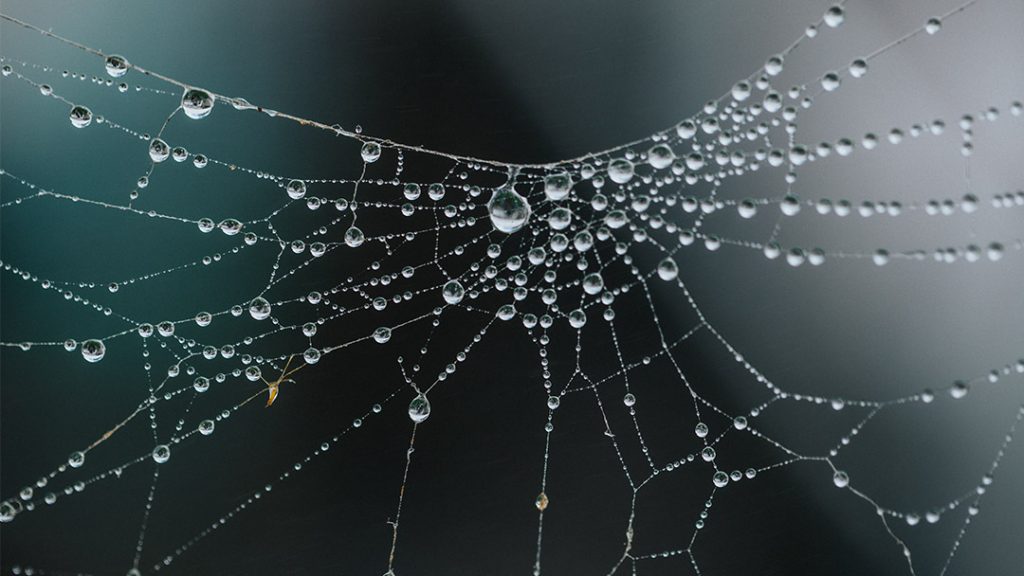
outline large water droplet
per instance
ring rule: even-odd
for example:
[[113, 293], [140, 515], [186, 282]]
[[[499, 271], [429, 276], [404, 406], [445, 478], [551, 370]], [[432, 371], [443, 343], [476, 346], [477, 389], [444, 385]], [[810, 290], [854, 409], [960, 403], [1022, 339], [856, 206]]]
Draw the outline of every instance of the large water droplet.
[[563, 172], [546, 175], [544, 182], [544, 188], [545, 194], [549, 200], [556, 201], [562, 200], [568, 196], [572, 185], [572, 180], [568, 173]]
[[513, 233], [521, 229], [529, 219], [531, 209], [527, 199], [514, 190], [513, 186], [509, 184], [501, 187], [494, 192], [488, 204], [488, 210], [492, 223], [497, 230], [506, 233]]
[[232, 236], [237, 235], [244, 227], [243, 223], [233, 218], [229, 218], [220, 222], [218, 226], [225, 235]]
[[170, 149], [167, 143], [163, 140], [159, 138], [155, 138], [150, 141], [148, 151], [149, 151], [149, 155], [153, 162], [160, 163], [168, 159], [170, 155]]
[[633, 178], [634, 174], [635, 168], [632, 162], [624, 158], [620, 158], [614, 160], [609, 163], [607, 171], [610, 178], [615, 182], [621, 184], [627, 183]]
[[76, 105], [71, 108], [69, 116], [72, 125], [77, 128], [83, 128], [88, 126], [91, 124], [93, 116], [91, 110], [84, 106]]
[[105, 354], [105, 345], [101, 340], [91, 339], [83, 342], [81, 346], [81, 353], [83, 357], [87, 362], [94, 363], [102, 360]]
[[321, 356], [321, 351], [314, 347], [309, 347], [303, 354], [303, 359], [307, 364], [311, 365], [316, 363], [320, 360]]
[[956, 381], [953, 385], [949, 390], [950, 395], [955, 399], [961, 399], [966, 396], [969, 390], [969, 386], [967, 382], [961, 381]]
[[568, 317], [570, 325], [574, 328], [578, 329], [583, 327], [586, 323], [587, 319], [586, 312], [581, 309], [575, 309], [570, 312]]
[[416, 423], [420, 423], [424, 421], [429, 417], [431, 409], [429, 401], [425, 395], [421, 393], [410, 402], [408, 409], [408, 413], [411, 420]]
[[738, 211], [740, 216], [745, 219], [749, 219], [756, 215], [757, 211], [757, 207], [754, 201], [750, 199], [744, 199], [737, 206]]
[[250, 302], [249, 308], [249, 312], [252, 317], [257, 320], [263, 320], [269, 317], [271, 313], [271, 305], [267, 300], [261, 297], [257, 297]]
[[164, 337], [168, 337], [173, 335], [175, 331], [175, 324], [169, 321], [162, 321], [157, 326], [157, 331], [159, 335]]
[[678, 275], [678, 267], [673, 259], [667, 257], [658, 264], [657, 272], [659, 277], [663, 280], [668, 281], [674, 280]]
[[386, 343], [390, 340], [392, 333], [391, 329], [387, 327], [378, 327], [373, 333], [372, 337], [377, 344], [382, 344]]
[[347, 246], [354, 248], [358, 247], [364, 243], [365, 239], [363, 232], [358, 228], [354, 226], [350, 226], [346, 231], [344, 235], [344, 241]]
[[375, 142], [365, 142], [361, 149], [361, 157], [365, 163], [371, 163], [375, 162], [380, 158], [381, 152], [381, 148], [379, 144]]
[[604, 285], [602, 276], [598, 273], [591, 273], [584, 277], [582, 281], [583, 291], [590, 295], [596, 295], [603, 289]]
[[289, 197], [296, 200], [303, 198], [306, 193], [306, 185], [304, 181], [295, 179], [297, 180], [291, 180], [286, 186], [286, 191]]
[[844, 20], [844, 10], [842, 6], [837, 4], [829, 8], [824, 15], [823, 19], [826, 25], [832, 28], [836, 28], [842, 24]]
[[85, 456], [84, 452], [80, 451], [76, 451], [70, 455], [68, 461], [68, 465], [74, 468], [78, 468], [83, 465], [85, 460]]
[[652, 147], [648, 152], [648, 163], [656, 169], [662, 169], [667, 167], [673, 163], [675, 159], [675, 155], [672, 149], [667, 144], [659, 144]]
[[783, 64], [784, 60], [782, 55], [776, 55], [771, 57], [766, 61], [765, 68], [765, 72], [770, 76], [775, 76], [781, 73], [783, 69]]
[[548, 217], [548, 222], [550, 227], [555, 230], [563, 230], [571, 225], [572, 217], [572, 213], [568, 208], [560, 207], [551, 211]]
[[125, 58], [119, 55], [111, 55], [106, 58], [105, 65], [105, 69], [108, 75], [115, 78], [123, 77], [127, 72], [129, 67]]
[[207, 92], [203, 90], [195, 88], [191, 88], [186, 90], [182, 97], [181, 107], [186, 115], [192, 119], [203, 119], [211, 113], [215, 102], [214, 98]]
[[465, 289], [459, 281], [453, 279], [446, 283], [443, 288], [443, 298], [446, 303], [453, 305], [460, 303], [464, 297]]
[[169, 460], [170, 456], [170, 448], [166, 445], [158, 445], [153, 449], [152, 453], [152, 457], [155, 462], [159, 464], [165, 463]]
[[17, 510], [14, 505], [9, 502], [2, 502], [0, 505], [0, 522], [5, 523], [13, 521], [17, 513]]

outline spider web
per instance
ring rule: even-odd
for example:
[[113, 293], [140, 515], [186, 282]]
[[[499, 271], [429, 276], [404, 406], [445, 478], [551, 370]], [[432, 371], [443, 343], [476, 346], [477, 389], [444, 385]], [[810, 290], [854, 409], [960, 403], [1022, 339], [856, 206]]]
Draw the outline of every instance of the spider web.
[[[952, 571], [1024, 415], [1018, 400], [984, 426], [995, 430], [967, 484], [947, 487], [925, 505], [910, 507], [849, 467], [866, 455], [849, 453], [887, 416], [963, 403], [1024, 372], [1024, 359], [987, 357], [981, 373], [953, 375], [905, 394], [838, 394], [771, 376], [717, 324], [690, 287], [702, 275], [706, 254], [747, 253], [793, 271], [843, 266], [888, 270], [902, 266], [1011, 266], [1024, 244], [1014, 236], [942, 237], [940, 246], [907, 246], [902, 235], [886, 246], [828, 248], [828, 229], [806, 224], [811, 219], [968, 219], [987, 214], [1017, 218], [1024, 191], [981, 192], [972, 185], [977, 132], [1020, 129], [1021, 102], [964, 102], [961, 115], [812, 142], [803, 135], [820, 105], [872, 77], [898, 49], [916, 42], [939, 42], [974, 3], [923, 20], [873, 49], [828, 69], [792, 72], [788, 64], [850, 23], [843, 3], [829, 8], [801, 36], [686, 119], [644, 138], [565, 161], [542, 164], [497, 162], [410, 146], [197, 87], [3, 14], [6, 34], [34, 30], [88, 64], [78, 71], [3, 54], [3, 92], [40, 92], [27, 116], [60, 120], [105, 158], [130, 157], [139, 174], [94, 185], [45, 173], [2, 172], [5, 245], [5, 302], [56, 312], [30, 327], [4, 328], [3, 354], [52, 364], [47, 377], [90, 383], [58, 394], [63, 401], [90, 407], [88, 386], [112, 383], [122, 398], [115, 409], [83, 413], [70, 446], [21, 437], [13, 441], [39, 443], [38, 463], [6, 460], [1, 517], [6, 540], [31, 521], [46, 529], [48, 513], [95, 495], [111, 508], [133, 510], [132, 541], [91, 551], [98, 567], [72, 564], [40, 540], [2, 559], [13, 574], [196, 572], [187, 559], [331, 463], [356, 463], [347, 447], [381, 435], [388, 449], [361, 457], [390, 464], [389, 507], [364, 513], [386, 528], [370, 568], [389, 575], [421, 572], [430, 559], [404, 557], [412, 494], [430, 475], [429, 460], [444, 459], [444, 446], [421, 447], [456, 411], [462, 391], [508, 375], [517, 385], [500, 393], [508, 417], [535, 420], [533, 491], [509, 505], [534, 534], [531, 564], [509, 568], [541, 574], [566, 565], [552, 527], [562, 509], [588, 508], [551, 475], [582, 485], [608, 470], [582, 464], [592, 449], [626, 487], [614, 537], [592, 544], [615, 552], [603, 573], [660, 573], [680, 568], [709, 574], [716, 525], [740, 522], [729, 501], [756, 502], [779, 497], [758, 487], [795, 466], [874, 517], [856, 525], [879, 534], [886, 559], [910, 574]], [[878, 199], [818, 197], [801, 187], [817, 170], [934, 141], [942, 161], [964, 163], [966, 189], [962, 194]], [[330, 405], [329, 426], [311, 425], [312, 442], [282, 440], [288, 461], [240, 462], [231, 453], [271, 414], [305, 398], [304, 411]], [[230, 133], [244, 134], [256, 116], [292, 136], [314, 140], [324, 156], [297, 167], [242, 140], [201, 140], [201, 125], [222, 120]], [[81, 258], [56, 269], [21, 249], [19, 239], [59, 210], [85, 221], [66, 232]], [[218, 509], [177, 512], [193, 490], [217, 490], [204, 478], [168, 477], [177, 465], [191, 469], [219, 460], [243, 486], [218, 493]], [[335, 499], [355, 507], [367, 485], [288, 500], [287, 511]], [[590, 444], [569, 454], [559, 448], [562, 430], [585, 430]], [[672, 531], [639, 528], [668, 509], [681, 510]], [[142, 498], [116, 487], [133, 477], [146, 479]], [[678, 490], [698, 495], [699, 503], [676, 508]], [[97, 275], [103, 258], [113, 258], [114, 276]], [[123, 103], [103, 106], [103, 91], [124, 95]], [[519, 474], [517, 462], [505, 462], [502, 473]], [[580, 473], [558, 467], [575, 457]], [[249, 543], [240, 553], [257, 553], [263, 544]], [[935, 523], [948, 532], [921, 533]], [[665, 488], [678, 477], [685, 488]]]

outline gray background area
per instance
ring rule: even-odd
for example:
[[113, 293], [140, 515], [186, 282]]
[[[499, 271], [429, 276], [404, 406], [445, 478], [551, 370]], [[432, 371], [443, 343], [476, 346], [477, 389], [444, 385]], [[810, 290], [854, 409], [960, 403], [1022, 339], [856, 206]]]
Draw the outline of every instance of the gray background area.
[[[439, 150], [509, 161], [547, 161], [578, 156], [650, 134], [688, 116], [790, 43], [829, 6], [812, 1], [502, 2], [144, 2], [3, 0], [0, 10], [189, 83], [317, 120]], [[899, 262], [880, 268], [863, 259], [792, 269], [752, 251], [726, 248], [712, 254], [697, 248], [682, 253], [681, 273], [712, 324], [763, 373], [787, 390], [829, 397], [888, 399], [976, 376], [1022, 357], [1022, 251], [1010, 249], [1000, 263]], [[991, 195], [1021, 188], [1024, 119], [1009, 116], [1009, 101], [1024, 98], [1024, 3], [981, 0], [933, 36], [920, 36], [875, 60], [868, 75], [822, 98], [800, 122], [800, 140], [811, 144], [945, 118], [948, 133], [817, 163], [803, 170], [794, 189], [802, 196], [910, 202], [961, 197], [968, 189], [955, 119], [995, 104], [1003, 112], [998, 122], [978, 124], [969, 186], [984, 204], [976, 215], [835, 218], [804, 213], [785, 222], [779, 240], [785, 244], [864, 252], [981, 244], [1022, 236], [1021, 208], [992, 210]], [[524, 574], [532, 570], [545, 410], [531, 343], [510, 329], [495, 332], [459, 373], [459, 383], [438, 393], [411, 472], [395, 568], [396, 574]], [[383, 574], [409, 430], [403, 398], [363, 435], [338, 448], [174, 562], [168, 574]], [[205, 442], [177, 451], [160, 480], [141, 565], [150, 567], [393, 387], [394, 361], [372, 351], [323, 364], [270, 411], [249, 410]], [[826, 465], [803, 462], [726, 489], [693, 550], [704, 574], [906, 574], [906, 565], [869, 505], [834, 487]], [[964, 399], [883, 411], [837, 459], [859, 488], [887, 508], [920, 512], [972, 489], [989, 465], [1024, 396], [1020, 375], [978, 386]], [[137, 403], [146, 388], [135, 344], [92, 366], [57, 349], [2, 350], [0, 497], [7, 498], [100, 433]], [[100, 282], [157, 271], [224, 247], [172, 225], [46, 200], [2, 211], [2, 259], [46, 277]], [[543, 560], [545, 574], [605, 574], [621, 554], [630, 492], [592, 404], [566, 404], [553, 437]], [[0, 166], [42, 187], [120, 203], [147, 165], [144, 145], [98, 128], [72, 131], [63, 108], [10, 77], [0, 83]], [[0, 528], [0, 564], [121, 575], [130, 567], [150, 476], [148, 465]], [[175, 123], [167, 133], [198, 151], [271, 172], [352, 176], [355, 148], [347, 142], [253, 114], [218, 109], [200, 125]], [[851, 1], [839, 30], [825, 30], [788, 60], [783, 82], [803, 82], [864, 55], [958, 5], [951, 0]], [[951, 574], [1015, 574], [1024, 570], [1024, 457], [1019, 440], [1012, 445], [952, 564]], [[90, 296], [150, 321], [241, 302], [266, 273], [266, 251], [261, 260], [227, 265]], [[180, 169], [157, 174], [145, 197], [153, 209], [190, 216], [260, 214], [279, 200], [271, 184]], [[2, 341], [80, 339], [125, 328], [123, 323], [86, 311], [3, 273]], [[656, 486], [638, 504], [637, 553], [683, 548], [710, 488], [709, 473], [683, 470]], [[674, 377], [654, 370], [637, 385], [640, 426], [663, 461], [695, 449], [688, 398], [663, 393]], [[767, 396], [706, 333], [685, 351], [684, 366], [699, 389], [731, 409], [749, 409]], [[765, 434], [810, 452], [824, 452], [865, 413], [789, 403], [756, 422]], [[156, 131], [176, 100], [168, 96], [128, 93], [32, 72], [101, 114], [144, 131]], [[4, 22], [0, 27], [0, 54], [101, 76], [99, 60]], [[937, 574], [962, 524], [963, 508], [934, 525], [895, 526], [913, 549], [917, 574]], [[725, 236], [764, 241], [776, 221], [774, 209], [742, 224], [732, 213], [711, 216], [706, 227]], [[142, 427], [88, 462], [94, 473], [148, 451], [152, 440]], [[729, 198], [781, 196], [785, 185], [776, 171], [733, 181], [722, 192]], [[739, 443], [719, 451], [729, 469], [779, 460], [761, 445]], [[658, 294], [669, 333], [685, 333], [694, 318], [677, 292]], [[640, 574], [690, 574], [693, 569], [683, 556], [639, 563]], [[571, 342], [566, 339], [553, 360], [555, 375], [571, 368]], [[636, 346], [652, 344], [651, 322], [637, 320]], [[25, 193], [5, 178], [3, 200]], [[605, 399], [619, 407], [621, 388]]]

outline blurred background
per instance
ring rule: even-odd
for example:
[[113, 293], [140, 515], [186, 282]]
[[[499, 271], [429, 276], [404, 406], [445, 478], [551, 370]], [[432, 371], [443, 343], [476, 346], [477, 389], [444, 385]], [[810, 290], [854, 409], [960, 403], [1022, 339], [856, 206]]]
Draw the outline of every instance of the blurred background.
[[[794, 41], [829, 8], [827, 2], [497, 2], [206, 2], [142, 3], [4, 0], [0, 11], [180, 80], [281, 111], [431, 149], [512, 162], [545, 162], [574, 157], [649, 135], [691, 115]], [[1000, 262], [895, 262], [882, 268], [855, 258], [793, 269], [754, 250], [682, 251], [679, 272], [711, 324], [763, 374], [790, 393], [880, 401], [945, 387], [1015, 362], [1024, 354], [1024, 262], [1011, 240], [1021, 235], [1021, 209], [991, 209], [992, 196], [1021, 188], [1024, 119], [1009, 115], [1009, 102], [1024, 97], [1024, 5], [1010, 0], [980, 0], [932, 35], [920, 35], [872, 61], [868, 75], [822, 97], [800, 120], [799, 140], [812, 144], [945, 119], [947, 133], [817, 162], [802, 169], [794, 189], [801, 197], [912, 202], [976, 195], [983, 201], [974, 215], [841, 218], [804, 212], [786, 220], [777, 238], [782, 244], [859, 252], [1007, 243], [1007, 254]], [[433, 416], [419, 429], [403, 505], [395, 574], [521, 574], [533, 571], [547, 411], [535, 346], [520, 328], [496, 326], [449, 382], [432, 394]], [[377, 417], [164, 567], [171, 574], [384, 574], [410, 430], [405, 391]], [[189, 226], [41, 198], [0, 212], [2, 260], [46, 278], [97, 283], [78, 292], [129, 317], [154, 322], [245, 302], [264, 281], [276, 250], [260, 245], [234, 256], [223, 235], [199, 235]], [[159, 474], [140, 564], [143, 574], [402, 384], [393, 351], [421, 346], [424, 334], [397, 335], [391, 348], [363, 347], [305, 370], [268, 411], [252, 404], [223, 422], [212, 437], [177, 448]], [[868, 503], [834, 486], [828, 466], [810, 461], [779, 468], [721, 491], [692, 548], [701, 574], [907, 574], [907, 562]], [[159, 374], [174, 357], [154, 340], [146, 360], [136, 338], [122, 338], [93, 366], [57, 347], [0, 350], [0, 498], [12, 497], [121, 420], [147, 393], [145, 361]], [[886, 508], [921, 514], [974, 489], [991, 464], [1024, 397], [1018, 375], [974, 386], [970, 395], [881, 411], [835, 459], [857, 488]], [[592, 398], [562, 402], [551, 441], [542, 560], [543, 574], [607, 574], [622, 555], [632, 496], [623, 467], [643, 476], [644, 458], [621, 400], [623, 385], [612, 382], [604, 399], [624, 452], [613, 451]], [[47, 189], [122, 204], [148, 166], [145, 143], [99, 127], [72, 130], [65, 107], [10, 76], [0, 82], [0, 167]], [[0, 527], [1, 567], [35, 566], [50, 573], [124, 574], [132, 565], [155, 465], [149, 461]], [[166, 140], [256, 170], [324, 178], [358, 176], [358, 147], [346, 139], [221, 105], [203, 122], [172, 121]], [[57, 73], [26, 69], [24, 73], [123, 125], [154, 134], [178, 102], [178, 96], [117, 90], [59, 75], [64, 70], [104, 77], [99, 59], [3, 21], [1, 55], [53, 67]], [[823, 30], [788, 58], [781, 85], [804, 83], [862, 57], [958, 6], [957, 1], [849, 1], [843, 27]], [[1024, 452], [1012, 443], [951, 564], [951, 573], [1013, 574], [1023, 570]], [[281, 204], [273, 183], [168, 162], [157, 170], [138, 207], [188, 217], [255, 218]], [[127, 325], [3, 272], [0, 337], [4, 342], [82, 340], [121, 331]], [[657, 478], [637, 496], [633, 552], [642, 555], [686, 548], [711, 488], [709, 466], [694, 465]], [[692, 406], [669, 365], [662, 361], [631, 378], [639, 424], [654, 459], [662, 464], [699, 449]], [[769, 398], [705, 330], [681, 347], [677, 359], [697, 391], [730, 410], [745, 411]], [[782, 401], [755, 421], [763, 434], [808, 454], [824, 454], [867, 413]], [[917, 574], [939, 574], [967, 514], [962, 506], [933, 524], [892, 523], [913, 552]], [[153, 439], [142, 417], [72, 473], [81, 480], [150, 451]], [[717, 450], [724, 470], [766, 466], [784, 459], [779, 451], [735, 434]], [[778, 220], [770, 206], [751, 221], [739, 221], [732, 210], [707, 218], [706, 231], [763, 243]], [[635, 359], [658, 344], [652, 318], [640, 308], [620, 324], [623, 350]], [[779, 197], [786, 191], [780, 170], [729, 181], [723, 197]], [[694, 314], [677, 290], [655, 293], [666, 334], [682, 335], [694, 325]], [[106, 283], [166, 269], [220, 250], [225, 261], [108, 292]], [[968, 183], [956, 121], [998, 106], [1001, 118], [977, 125]], [[575, 341], [567, 329], [551, 345], [553, 379], [562, 384], [573, 369]], [[688, 574], [695, 570], [685, 554], [637, 562], [637, 574]], [[599, 375], [615, 367], [607, 334], [595, 333], [582, 354]], [[320, 335], [328, 343], [370, 331], [377, 321], [333, 324]], [[242, 383], [230, 383], [202, 400], [212, 412], [238, 402]], [[435, 338], [443, 352], [479, 327], [454, 325]], [[2, 179], [3, 202], [29, 191]], [[125, 81], [171, 90], [131, 71]], [[176, 415], [157, 420], [160, 435], [171, 433]], [[301, 231], [309, 226], [297, 216], [285, 219]]]

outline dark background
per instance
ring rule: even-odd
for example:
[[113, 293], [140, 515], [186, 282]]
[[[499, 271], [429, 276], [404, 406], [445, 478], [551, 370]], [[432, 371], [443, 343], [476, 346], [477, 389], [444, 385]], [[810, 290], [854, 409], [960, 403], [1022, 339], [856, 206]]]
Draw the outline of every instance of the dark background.
[[[686, 117], [787, 45], [828, 7], [823, 2], [683, 2], [209, 3], [5, 2], [2, 11], [182, 80], [302, 116], [429, 148], [507, 161], [545, 161], [572, 157], [647, 135]], [[1021, 357], [1021, 252], [1011, 249], [1001, 263], [898, 263], [882, 268], [855, 259], [793, 270], [750, 250], [684, 251], [681, 274], [713, 325], [762, 372], [786, 390], [830, 397], [889, 399], [984, 373]], [[873, 62], [869, 75], [824, 98], [800, 122], [802, 140], [813, 142], [945, 118], [948, 134], [810, 166], [795, 187], [804, 198], [899, 199], [959, 198], [967, 189], [954, 119], [996, 104], [1003, 118], [977, 128], [971, 187], [982, 200], [1020, 185], [1021, 121], [1008, 115], [1008, 103], [1024, 95], [1022, 4], [982, 0], [931, 37], [919, 37]], [[500, 324], [432, 396], [433, 416], [419, 429], [402, 515], [395, 574], [520, 574], [532, 570], [547, 408], [534, 346], [519, 328]], [[382, 412], [179, 558], [165, 571], [175, 574], [383, 574], [410, 430], [405, 389]], [[161, 472], [140, 568], [149, 568], [401, 385], [395, 352], [412, 356], [427, 332], [399, 333], [388, 347], [361, 346], [306, 370], [269, 411], [253, 405], [224, 421], [212, 437], [178, 447]], [[275, 251], [259, 247], [220, 264], [106, 292], [105, 282], [160, 270], [233, 245], [171, 224], [46, 199], [3, 210], [2, 259], [46, 277], [100, 283], [81, 293], [151, 323], [243, 302], [264, 279]], [[905, 574], [907, 565], [868, 504], [833, 486], [827, 465], [801, 462], [720, 491], [694, 549], [702, 574]], [[890, 509], [922, 512], [972, 489], [987, 469], [1024, 396], [1019, 376], [976, 387], [966, 399], [882, 411], [837, 459], [857, 487]], [[138, 338], [109, 343], [107, 358], [94, 366], [56, 348], [2, 350], [0, 497], [9, 498], [121, 419], [147, 394]], [[542, 563], [545, 574], [604, 574], [621, 555], [631, 494], [592, 399], [578, 394], [558, 409], [552, 441]], [[68, 127], [65, 108], [9, 77], [0, 84], [0, 166], [57, 192], [121, 203], [147, 165], [144, 144], [95, 126], [80, 132]], [[130, 567], [153, 466], [149, 462], [22, 517], [0, 530], [0, 563], [61, 571], [121, 575]], [[347, 141], [221, 105], [202, 123], [173, 122], [166, 136], [212, 156], [278, 174], [353, 177], [357, 149]], [[1020, 214], [986, 205], [976, 216], [836, 219], [805, 214], [785, 223], [780, 239], [787, 244], [854, 250], [930, 248], [1020, 236]], [[843, 28], [824, 31], [787, 61], [786, 82], [805, 81], [882, 46], [956, 2], [852, 2]], [[1013, 574], [1024, 568], [1020, 539], [1024, 457], [1013, 443], [957, 554], [952, 573]], [[280, 191], [266, 181], [168, 163], [156, 172], [143, 205], [188, 217], [252, 217], [280, 204]], [[689, 465], [646, 486], [637, 501], [635, 554], [685, 548], [711, 487], [709, 466]], [[2, 341], [86, 339], [126, 326], [3, 273]], [[699, 449], [691, 406], [664, 361], [631, 377], [641, 430], [659, 464]], [[706, 332], [676, 355], [698, 390], [729, 410], [744, 411], [769, 397]], [[764, 434], [806, 452], [823, 453], [865, 413], [783, 402], [755, 421]], [[117, 91], [29, 69], [28, 74], [124, 125], [155, 132], [177, 97]], [[99, 60], [4, 22], [0, 28], [2, 55], [102, 77]], [[917, 574], [937, 574], [962, 524], [963, 507], [934, 524], [894, 528], [912, 546]], [[148, 452], [153, 440], [141, 420], [88, 458], [83, 478]], [[643, 459], [621, 400], [621, 382], [601, 390], [630, 471], [643, 475]], [[651, 320], [626, 300], [620, 310], [624, 352], [634, 359], [657, 347]], [[783, 456], [744, 437], [719, 448], [719, 464], [728, 469], [769, 465]], [[424, 372], [436, 372], [480, 323], [470, 315], [447, 322]], [[731, 214], [709, 218], [708, 230], [762, 242], [776, 219], [768, 211], [741, 226]], [[693, 316], [677, 291], [655, 294], [667, 333], [680, 335], [693, 325]], [[780, 195], [780, 172], [734, 181], [728, 197]], [[595, 330], [582, 358], [597, 376], [615, 368], [607, 335]], [[565, 329], [550, 348], [556, 384], [572, 371], [574, 341]], [[242, 383], [230, 382], [193, 409], [212, 414], [239, 401]], [[637, 563], [641, 574], [692, 573], [689, 561], [682, 555]], [[380, 324], [359, 319], [323, 330], [324, 343], [342, 341]], [[167, 351], [153, 350], [155, 374], [171, 361]], [[26, 192], [4, 178], [4, 200]], [[174, 411], [159, 420], [162, 435], [174, 426]]]

